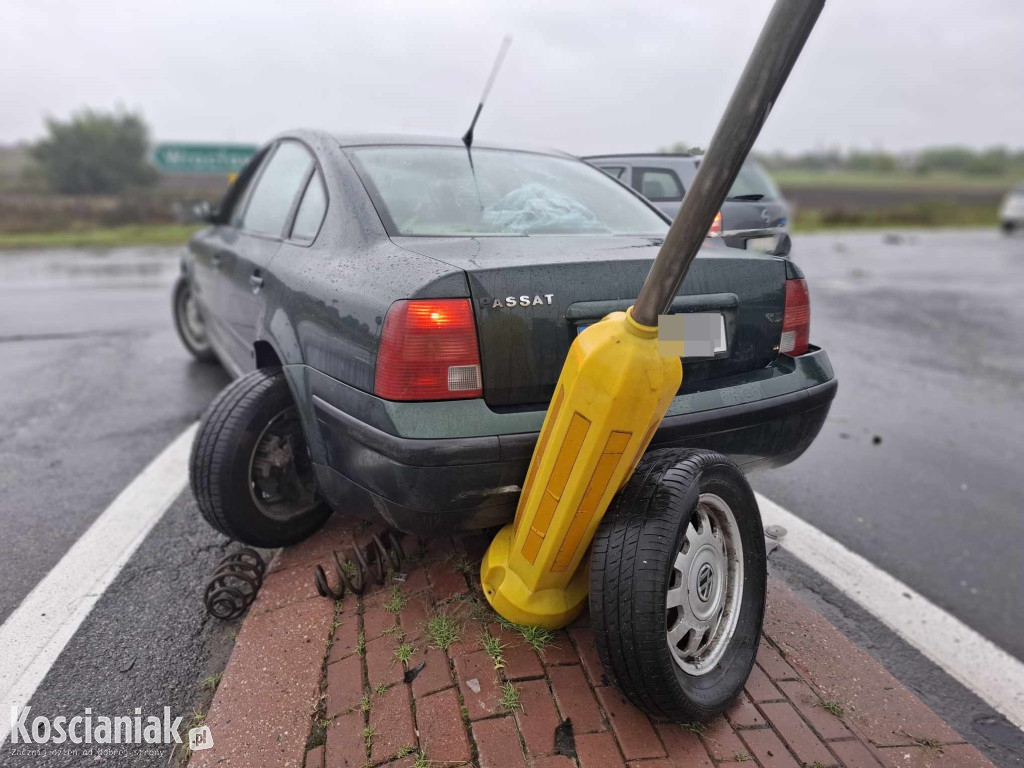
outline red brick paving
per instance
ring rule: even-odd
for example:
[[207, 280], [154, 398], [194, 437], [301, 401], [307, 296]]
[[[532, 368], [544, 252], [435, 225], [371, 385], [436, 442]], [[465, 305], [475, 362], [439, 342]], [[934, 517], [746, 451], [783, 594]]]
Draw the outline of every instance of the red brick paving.
[[454, 661], [460, 690], [471, 720], [487, 717], [498, 713], [501, 696], [498, 686], [493, 660], [487, 652], [482, 650], [456, 657]]
[[753, 729], [742, 732], [742, 738], [749, 748], [747, 753], [755, 757], [764, 768], [799, 768], [800, 764], [787, 750], [776, 733], [769, 729]]
[[336, 718], [327, 730], [325, 751], [326, 763], [326, 768], [345, 768], [361, 766], [366, 762], [364, 731], [365, 724], [362, 712], [354, 711]]
[[717, 760], [729, 760], [734, 759], [736, 755], [745, 752], [746, 748], [729, 724], [724, 718], [717, 718], [701, 731], [701, 738], [710, 755]]
[[[399, 750], [419, 749], [431, 764], [464, 764], [473, 759], [482, 768], [614, 768], [628, 764], [633, 768], [790, 768], [815, 764], [858, 768], [992, 768], [990, 763], [882, 668], [778, 582], [771, 579], [764, 639], [745, 693], [725, 714], [698, 730], [650, 720], [612, 688], [599, 661], [586, 613], [538, 655], [514, 630], [492, 623], [487, 627], [504, 645], [504, 669], [497, 671], [482, 645], [481, 599], [476, 571], [481, 541], [469, 542], [470, 580], [456, 568], [450, 554], [460, 550], [449, 540], [429, 543], [430, 560], [395, 582], [407, 601], [398, 614], [384, 610], [393, 584], [372, 587], [363, 597], [346, 596], [336, 617], [333, 603], [310, 597], [310, 563], [322, 561], [348, 534], [335, 522], [324, 533], [279, 555], [246, 622], [207, 719], [215, 735], [216, 748], [193, 755], [192, 766], [301, 768], [321, 685], [325, 688], [326, 742], [305, 754], [307, 768], [365, 765], [364, 728], [373, 728], [371, 764], [408, 768], [416, 757], [393, 758]], [[462, 635], [446, 652], [433, 648], [423, 629], [430, 614], [441, 609], [464, 623]], [[578, 761], [554, 753], [554, 730], [563, 717], [573, 720]], [[403, 640], [416, 648], [410, 666], [427, 661], [412, 685], [401, 682], [404, 669], [393, 653]], [[500, 706], [500, 683], [507, 681], [519, 691], [520, 708], [510, 715]], [[840, 718], [822, 707], [822, 701], [834, 701], [844, 709]], [[338, 622], [325, 668], [324, 658], [332, 621]], [[365, 689], [372, 703], [368, 717], [359, 706]], [[365, 655], [355, 653], [361, 628], [366, 642]], [[913, 739], [936, 740], [938, 747], [920, 747]], [[391, 685], [381, 695], [372, 690], [379, 684]]]
[[604, 733], [582, 734], [576, 738], [576, 749], [581, 768], [613, 768], [626, 766], [612, 733]]
[[596, 698], [587, 681], [580, 665], [563, 665], [549, 668], [548, 672], [557, 706], [563, 718], [572, 719], [575, 734], [605, 730]]
[[735, 728], [754, 727], [765, 725], [765, 719], [746, 693], [742, 693], [726, 711], [725, 716], [733, 726]]
[[371, 710], [369, 714], [369, 726], [373, 731], [371, 753], [372, 760], [376, 763], [393, 756], [402, 748], [414, 747], [417, 743], [411, 705], [411, 696], [408, 686], [401, 684], [390, 688], [382, 694], [371, 694]]
[[478, 752], [478, 761], [480, 768], [525, 768], [526, 764], [515, 722], [510, 716], [479, 721], [473, 724], [472, 729]]
[[436, 762], [464, 762], [471, 758], [470, 746], [461, 716], [459, 698], [453, 687], [417, 701], [416, 716], [422, 750], [432, 764]]
[[364, 691], [362, 671], [362, 663], [360, 657], [353, 654], [342, 660], [328, 666], [327, 673], [327, 689], [326, 712], [328, 717], [338, 715], [358, 706]]
[[800, 716], [795, 708], [789, 702], [774, 702], [761, 705], [762, 710], [774, 728], [797, 758], [804, 763], [820, 763], [824, 765], [834, 762], [832, 755], [824, 744], [813, 732]]
[[452, 680], [448, 660], [444, 652], [432, 647], [428, 647], [423, 655], [420, 655], [417, 661], [410, 666], [416, 667], [421, 661], [425, 661], [425, 665], [412, 682], [412, 690], [414, 697], [419, 698], [452, 685]]
[[712, 768], [713, 764], [707, 751], [696, 734], [675, 723], [657, 723], [656, 728], [668, 754], [668, 758], [676, 768]]
[[610, 687], [599, 687], [595, 692], [610, 721], [611, 727], [615, 734], [622, 752], [627, 760], [660, 757], [666, 754], [647, 716], [631, 704], [617, 689]]
[[555, 729], [561, 721], [556, 711], [553, 699], [546, 680], [533, 680], [515, 684], [519, 691], [521, 708], [515, 712], [520, 730], [528, 751], [533, 754], [548, 754], [554, 752], [554, 737]]
[[872, 755], [869, 749], [860, 742], [855, 740], [837, 741], [830, 742], [830, 747], [846, 768], [879, 768], [880, 764]]

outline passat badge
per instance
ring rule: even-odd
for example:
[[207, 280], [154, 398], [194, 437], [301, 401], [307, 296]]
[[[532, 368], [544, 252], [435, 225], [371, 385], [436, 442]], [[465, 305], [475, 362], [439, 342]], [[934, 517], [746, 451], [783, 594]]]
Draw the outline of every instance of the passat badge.
[[480, 299], [481, 306], [495, 308], [530, 307], [528, 306], [549, 305], [553, 304], [553, 294], [538, 294], [532, 296], [528, 295], [514, 296], [510, 296], [502, 298], [495, 298], [485, 297]]

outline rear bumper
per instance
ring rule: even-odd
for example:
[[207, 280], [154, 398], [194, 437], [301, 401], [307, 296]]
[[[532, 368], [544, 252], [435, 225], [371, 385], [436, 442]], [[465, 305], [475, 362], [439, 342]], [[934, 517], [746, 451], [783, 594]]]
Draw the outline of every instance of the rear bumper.
[[[335, 510], [385, 523], [408, 533], [435, 536], [506, 523], [512, 518], [538, 433], [534, 431], [463, 437], [410, 438], [389, 433], [354, 416], [315, 393], [311, 397], [319, 438], [315, 459], [321, 492]], [[838, 388], [825, 352], [816, 350], [799, 358], [781, 358], [779, 367], [758, 379], [714, 390], [677, 397], [652, 442], [652, 448], [689, 447], [716, 450], [733, 458], [745, 471], [784, 465], [805, 452], [819, 432]]]

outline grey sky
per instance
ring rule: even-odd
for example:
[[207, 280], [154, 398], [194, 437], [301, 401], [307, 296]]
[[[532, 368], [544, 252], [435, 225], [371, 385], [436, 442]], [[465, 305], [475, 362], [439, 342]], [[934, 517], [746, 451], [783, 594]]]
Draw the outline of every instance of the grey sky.
[[[157, 0], [1, 0], [0, 5], [0, 142], [40, 136], [45, 114], [63, 116], [84, 105], [110, 108], [118, 103], [143, 111], [158, 139], [262, 141], [279, 130], [300, 126], [352, 132], [385, 130], [459, 135], [465, 129], [503, 33], [513, 34], [514, 43], [477, 130], [477, 137], [559, 147], [574, 152], [650, 150], [678, 139], [705, 145], [770, 7], [770, 0], [654, 0], [643, 2], [528, 0], [413, 2]], [[761, 150], [848, 146], [900, 149], [943, 143], [1024, 145], [1024, 3], [1019, 0], [830, 0], [757, 146]]]

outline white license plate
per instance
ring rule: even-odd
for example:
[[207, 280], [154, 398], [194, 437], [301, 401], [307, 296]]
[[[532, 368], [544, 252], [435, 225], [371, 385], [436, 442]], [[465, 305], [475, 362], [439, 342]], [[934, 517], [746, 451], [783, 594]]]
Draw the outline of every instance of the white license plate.
[[762, 253], [768, 253], [774, 250], [777, 246], [778, 237], [774, 236], [762, 237], [752, 238], [747, 240], [747, 250]]

